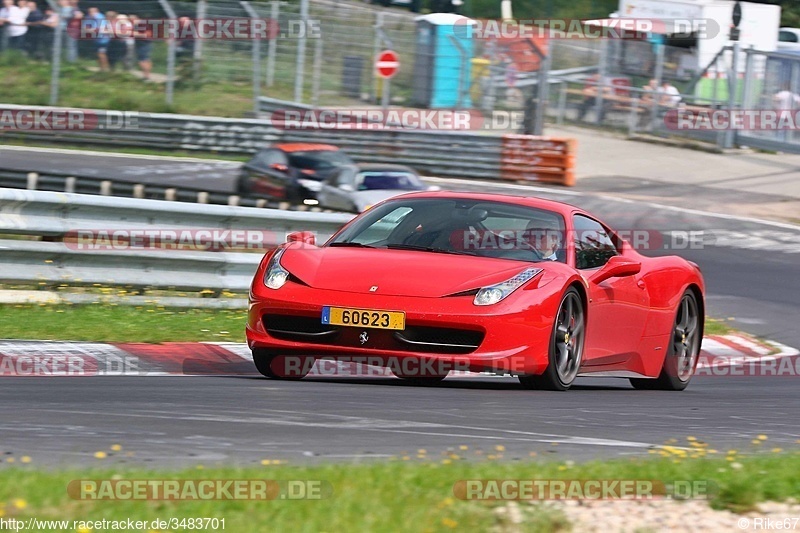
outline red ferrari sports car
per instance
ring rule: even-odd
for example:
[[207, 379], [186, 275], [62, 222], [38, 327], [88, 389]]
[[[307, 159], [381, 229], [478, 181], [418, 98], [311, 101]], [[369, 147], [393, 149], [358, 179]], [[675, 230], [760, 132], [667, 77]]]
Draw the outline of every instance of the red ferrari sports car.
[[453, 369], [515, 375], [525, 387], [566, 391], [578, 375], [606, 375], [629, 378], [635, 388], [681, 390], [687, 386], [698, 361], [704, 326], [704, 281], [697, 265], [676, 256], [651, 258], [640, 255], [611, 229], [589, 213], [567, 204], [535, 198], [476, 193], [422, 192], [403, 195], [383, 202], [353, 219], [321, 246], [315, 245], [313, 233], [299, 232], [288, 236], [290, 241], [265, 255], [252, 282], [246, 335], [257, 369], [268, 377], [290, 379], [304, 378], [318, 358], [388, 366], [396, 376], [420, 383], [437, 383]]

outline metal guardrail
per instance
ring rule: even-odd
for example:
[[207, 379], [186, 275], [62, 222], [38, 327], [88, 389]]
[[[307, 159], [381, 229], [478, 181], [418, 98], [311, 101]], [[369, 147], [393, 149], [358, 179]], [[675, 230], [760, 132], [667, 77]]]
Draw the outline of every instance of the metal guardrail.
[[321, 212], [333, 212], [332, 210], [301, 204], [294, 204], [284, 201], [279, 202], [253, 196], [243, 196], [233, 193], [209, 192], [200, 187], [192, 187], [192, 183], [182, 182], [179, 188], [175, 186], [165, 186], [149, 183], [137, 183], [130, 181], [115, 181], [106, 177], [79, 175], [63, 172], [30, 172], [18, 170], [0, 170], [0, 187], [4, 187], [43, 191], [60, 192], [183, 202], [277, 209], [283, 210]]
[[[503, 137], [470, 133], [438, 132], [407, 130], [284, 130], [273, 127], [268, 121], [251, 119], [232, 119], [166, 114], [136, 114], [137, 124], [110, 131], [106, 129], [40, 130], [0, 130], [0, 139], [34, 139], [46, 142], [111, 146], [140, 147], [218, 153], [249, 154], [276, 142], [329, 142], [340, 146], [359, 162], [407, 164], [425, 174], [446, 177], [501, 179]], [[110, 122], [117, 120], [121, 112], [90, 111], [96, 115], [97, 124], [107, 124], [107, 116], [111, 116]], [[3, 109], [31, 109], [52, 110], [57, 108], [2, 105]], [[530, 179], [537, 179], [532, 171]]]
[[60, 284], [116, 286], [181, 290], [246, 291], [261, 257], [260, 253], [127, 248], [123, 249], [85, 248], [63, 240], [77, 230], [254, 230], [267, 232], [266, 247], [281, 244], [288, 232], [304, 230], [315, 232], [320, 240], [325, 240], [353, 216], [325, 213], [308, 213], [227, 206], [187, 204], [159, 201], [9, 189], [0, 188], [0, 234], [37, 237], [45, 240], [0, 239], [0, 251], [4, 260], [0, 263], [0, 282], [56, 286]]

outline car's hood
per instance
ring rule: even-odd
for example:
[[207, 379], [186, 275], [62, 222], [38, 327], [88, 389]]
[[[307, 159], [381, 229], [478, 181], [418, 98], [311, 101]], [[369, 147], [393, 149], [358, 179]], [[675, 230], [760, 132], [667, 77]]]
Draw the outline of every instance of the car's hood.
[[366, 206], [370, 206], [392, 197], [415, 191], [400, 189], [395, 190], [387, 189], [382, 189], [378, 190], [374, 190], [358, 191], [351, 193], [353, 199], [360, 211], [363, 210]]
[[502, 282], [532, 265], [521, 261], [416, 251], [325, 247], [321, 248], [292, 246], [281, 257], [281, 265], [303, 282], [314, 288], [398, 296], [438, 297]]

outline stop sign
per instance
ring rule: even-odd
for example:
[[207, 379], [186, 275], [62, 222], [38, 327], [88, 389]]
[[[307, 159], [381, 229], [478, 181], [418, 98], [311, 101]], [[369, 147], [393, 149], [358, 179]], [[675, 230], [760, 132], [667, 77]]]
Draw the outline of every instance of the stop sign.
[[390, 78], [394, 76], [399, 69], [400, 64], [398, 55], [393, 50], [385, 50], [378, 54], [375, 65], [378, 74], [384, 78]]

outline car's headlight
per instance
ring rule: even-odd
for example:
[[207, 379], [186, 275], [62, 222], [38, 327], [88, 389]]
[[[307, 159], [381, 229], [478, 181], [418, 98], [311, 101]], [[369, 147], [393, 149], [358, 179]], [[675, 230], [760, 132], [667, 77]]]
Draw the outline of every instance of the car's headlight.
[[526, 283], [543, 271], [543, 269], [537, 268], [530, 268], [525, 270], [505, 281], [491, 286], [481, 288], [475, 296], [474, 301], [474, 305], [483, 306], [496, 304], [504, 299], [512, 293], [518, 288]]
[[284, 252], [284, 249], [280, 249], [271, 258], [264, 275], [264, 284], [269, 288], [277, 290], [281, 288], [286, 282], [290, 276], [289, 272], [282, 267], [280, 263], [280, 258]]
[[297, 182], [302, 186], [310, 191], [315, 192], [321, 191], [322, 187], [322, 182], [314, 180], [306, 179], [298, 179]]

